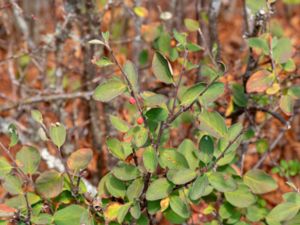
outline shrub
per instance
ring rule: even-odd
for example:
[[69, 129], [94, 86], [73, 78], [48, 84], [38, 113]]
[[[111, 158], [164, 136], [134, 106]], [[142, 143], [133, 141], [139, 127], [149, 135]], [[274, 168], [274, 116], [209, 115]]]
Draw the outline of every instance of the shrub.
[[[229, 88], [231, 95], [227, 98], [230, 106], [226, 113], [219, 111], [216, 102], [219, 98], [224, 98], [225, 84], [220, 81], [227, 73], [227, 68], [221, 61], [215, 60], [214, 52], [209, 50], [208, 46], [201, 46], [188, 40], [186, 33], [175, 30], [170, 34], [163, 30], [158, 40], [167, 36], [174, 38], [176, 45], [165, 50], [156, 45], [153, 53], [152, 68], [156, 80], [164, 84], [166, 89], [172, 94], [168, 96], [148, 90], [140, 90], [137, 70], [130, 60], [121, 66], [109, 42], [109, 33], [104, 33], [101, 40], [90, 40], [90, 44], [105, 48], [111, 56], [92, 61], [99, 67], [114, 65], [121, 71], [121, 77], [115, 75], [100, 84], [92, 94], [95, 101], [108, 102], [120, 96], [128, 100], [134, 110], [130, 124], [116, 115], [110, 115], [110, 122], [115, 129], [122, 134], [122, 138], [108, 137], [105, 143], [109, 151], [118, 161], [114, 168], [100, 180], [96, 195], [92, 196], [88, 191], [83, 180], [85, 170], [92, 159], [94, 153], [89, 149], [80, 149], [74, 152], [65, 161], [60, 150], [65, 142], [67, 134], [65, 127], [59, 123], [46, 127], [41, 112], [32, 110], [32, 117], [41, 127], [39, 134], [46, 141], [52, 141], [63, 164], [64, 172], [53, 170], [38, 171], [41, 158], [39, 151], [35, 147], [24, 145], [13, 158], [9, 149], [18, 143], [18, 133], [13, 125], [9, 128], [10, 142], [9, 147], [2, 146], [10, 160], [0, 157], [0, 176], [3, 181], [2, 186], [10, 195], [0, 207], [0, 216], [11, 220], [18, 224], [54, 224], [58, 225], [101, 224], [155, 224], [155, 215], [162, 213], [166, 219], [175, 224], [182, 224], [191, 219], [192, 211], [190, 206], [201, 204], [203, 208], [203, 214], [211, 215], [212, 220], [206, 224], [248, 224], [261, 221], [270, 225], [281, 224], [296, 224], [299, 219], [300, 199], [299, 190], [291, 184], [295, 191], [284, 194], [282, 203], [271, 209], [260, 195], [276, 190], [278, 185], [272, 177], [259, 168], [261, 161], [252, 169], [243, 174], [235, 165], [241, 162], [237, 150], [240, 145], [244, 145], [254, 140], [263, 161], [267, 152], [273, 150], [264, 139], [256, 139], [253, 121], [246, 116], [250, 113], [261, 111], [267, 113], [282, 123], [285, 130], [290, 128], [289, 122], [270, 109], [278, 106], [288, 116], [292, 116], [295, 100], [300, 97], [300, 88], [281, 79], [279, 72], [288, 77], [295, 69], [295, 64], [292, 58], [292, 44], [288, 38], [276, 36], [268, 32], [246, 38], [251, 52], [247, 70], [243, 76], [243, 81], [232, 83]], [[196, 124], [192, 139], [184, 138], [179, 146], [173, 146], [169, 133], [184, 123]], [[191, 55], [204, 49], [208, 54], [208, 60], [195, 64], [189, 59]], [[200, 70], [200, 81], [193, 84], [184, 81], [185, 74], [192, 70]], [[197, 20], [185, 19], [186, 30], [198, 33], [204, 39]], [[256, 12], [257, 25], [269, 15], [268, 8]], [[177, 77], [173, 71], [175, 61], [180, 62]], [[235, 118], [244, 113], [247, 119], [238, 122]], [[231, 117], [234, 123], [226, 122], [225, 117]], [[258, 64], [267, 59], [266, 66]], [[143, 7], [136, 11], [143, 14]]]

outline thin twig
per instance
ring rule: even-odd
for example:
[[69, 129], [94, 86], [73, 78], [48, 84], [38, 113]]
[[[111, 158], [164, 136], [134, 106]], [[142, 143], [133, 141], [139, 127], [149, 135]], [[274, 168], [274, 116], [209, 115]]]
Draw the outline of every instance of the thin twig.
[[286, 125], [277, 136], [275, 140], [273, 141], [268, 150], [268, 151], [265, 152], [259, 160], [254, 166], [253, 168], [256, 169], [260, 167], [262, 167], [261, 166], [267, 157], [274, 149], [283, 137], [285, 135], [286, 131], [290, 129], [290, 121], [292, 121], [293, 117], [294, 116], [291, 116]]
[[173, 105], [170, 113], [172, 116], [174, 112], [176, 107], [176, 103], [178, 95], [179, 88], [182, 80], [183, 75], [185, 71], [186, 62], [187, 60], [188, 52], [185, 48], [184, 57], [184, 58], [183, 62], [179, 76], [179, 79], [177, 84], [176, 84], [174, 97], [173, 101]]
[[211, 61], [214, 65], [217, 69], [218, 67], [218, 65], [211, 52], [209, 46], [203, 33], [200, 27], [198, 28], [198, 32], [201, 38], [206, 50]]
[[13, 109], [19, 107], [19, 106], [30, 105], [43, 102], [50, 102], [60, 100], [65, 100], [77, 98], [81, 98], [88, 99], [92, 96], [93, 92], [75, 92], [73, 93], [63, 93], [48, 95], [44, 95], [31, 97], [24, 99], [22, 99], [14, 103], [4, 105], [0, 107], [0, 112], [1, 112]]
[[115, 62], [118, 67], [120, 70], [122, 75], [126, 81], [129, 88], [130, 93], [133, 98], [135, 99], [137, 107], [141, 117], [143, 118], [145, 125], [147, 125], [146, 122], [146, 118], [144, 114], [138, 98], [137, 95], [134, 90], [133, 86], [130, 81], [127, 75], [123, 69], [123, 68], [115, 56], [114, 53], [110, 47], [106, 46], [109, 50], [114, 62]]

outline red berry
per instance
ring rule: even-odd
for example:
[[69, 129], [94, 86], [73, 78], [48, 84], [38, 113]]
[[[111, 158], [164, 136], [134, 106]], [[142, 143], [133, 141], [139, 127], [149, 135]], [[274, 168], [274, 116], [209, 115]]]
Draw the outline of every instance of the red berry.
[[136, 102], [136, 100], [132, 97], [130, 97], [129, 102], [130, 104], [134, 105]]
[[144, 121], [142, 117], [140, 117], [137, 119], [137, 123], [140, 125], [143, 124]]

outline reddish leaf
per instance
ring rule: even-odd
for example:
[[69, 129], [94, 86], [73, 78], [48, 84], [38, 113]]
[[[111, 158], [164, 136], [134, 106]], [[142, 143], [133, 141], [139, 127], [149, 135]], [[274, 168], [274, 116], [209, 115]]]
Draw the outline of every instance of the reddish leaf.
[[16, 209], [10, 207], [4, 204], [0, 204], [0, 217], [9, 217], [13, 216], [16, 211]]
[[274, 75], [270, 72], [266, 70], [260, 70], [262, 71], [258, 71], [253, 74], [252, 75], [249, 79], [246, 85], [246, 89], [248, 93], [255, 92], [259, 92], [259, 93], [263, 92], [269, 88], [271, 86], [274, 79]]
[[69, 168], [72, 170], [78, 170], [85, 169], [88, 165], [92, 159], [93, 155], [93, 153], [91, 149], [87, 148], [82, 148], [72, 153], [68, 159], [67, 163]]

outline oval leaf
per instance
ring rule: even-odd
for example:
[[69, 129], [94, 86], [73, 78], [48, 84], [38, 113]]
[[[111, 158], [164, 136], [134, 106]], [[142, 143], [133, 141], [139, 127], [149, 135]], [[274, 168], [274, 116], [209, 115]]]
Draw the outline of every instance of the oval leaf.
[[63, 145], [66, 139], [66, 131], [65, 127], [61, 124], [59, 123], [55, 123], [57, 124], [52, 124], [49, 130], [49, 134], [52, 141], [55, 145], [59, 148]]
[[93, 96], [94, 99], [98, 101], [104, 102], [108, 102], [121, 94], [126, 90], [126, 86], [120, 79], [114, 78], [112, 79], [110, 79], [103, 83], [98, 86], [95, 90]]
[[93, 156], [93, 153], [91, 149], [87, 148], [82, 148], [72, 153], [68, 159], [67, 163], [69, 168], [72, 170], [77, 171], [85, 169], [91, 161]]
[[139, 170], [134, 166], [129, 164], [123, 163], [121, 163], [113, 169], [112, 172], [115, 177], [120, 180], [127, 181], [132, 180], [138, 177], [140, 174]]
[[227, 134], [228, 130], [224, 119], [218, 112], [209, 112], [205, 110], [203, 110], [203, 112], [199, 115], [199, 119], [201, 123], [200, 125], [200, 129], [201, 128], [213, 136], [217, 138], [223, 137]]
[[195, 171], [190, 169], [181, 169], [179, 170], [169, 170], [167, 174], [167, 178], [173, 183], [177, 185], [180, 185], [185, 184], [193, 180], [196, 176], [197, 175]]
[[130, 82], [134, 91], [137, 92], [139, 91], [138, 82], [138, 76], [137, 71], [134, 65], [131, 61], [126, 61], [125, 65], [124, 66], [124, 71], [126, 74], [128, 78], [128, 79]]
[[274, 80], [274, 74], [266, 70], [260, 70], [251, 75], [246, 85], [246, 89], [248, 93], [256, 92], [261, 93], [267, 90], [272, 84]]
[[146, 193], [146, 199], [149, 201], [153, 201], [162, 199], [166, 197], [170, 194], [173, 189], [173, 185], [165, 178], [160, 178], [151, 183]]
[[217, 190], [221, 192], [227, 192], [236, 190], [237, 186], [236, 182], [235, 181], [230, 175], [226, 175], [219, 172], [216, 172], [209, 174], [208, 179], [210, 184]]
[[231, 192], [225, 192], [225, 197], [228, 202], [234, 206], [241, 208], [245, 208], [250, 206], [251, 205], [256, 202], [256, 196], [251, 193], [247, 186], [243, 185], [240, 185], [237, 189]]
[[194, 201], [200, 199], [198, 198], [202, 197], [205, 192], [205, 191], [209, 184], [207, 176], [205, 174], [201, 176], [198, 176], [197, 178], [190, 189], [189, 195], [190, 199]]
[[253, 193], [258, 194], [263, 194], [274, 190], [277, 189], [278, 186], [274, 179], [262, 170], [254, 169], [256, 170], [251, 170], [246, 173], [243, 178], [244, 183], [250, 188]]
[[143, 162], [145, 167], [147, 171], [151, 173], [155, 172], [157, 167], [158, 161], [156, 153], [153, 147], [148, 147], [143, 153]]
[[56, 225], [70, 225], [70, 223], [71, 221], [72, 225], [81, 225], [81, 218], [83, 214], [84, 214], [86, 210], [84, 207], [77, 205], [71, 205], [57, 211], [54, 215], [54, 221]]
[[63, 176], [58, 172], [54, 170], [50, 170], [43, 173], [38, 177], [35, 183], [36, 189], [38, 193], [45, 198], [51, 198], [55, 197], [61, 193], [63, 188]]
[[178, 196], [171, 196], [170, 201], [170, 206], [173, 211], [177, 214], [183, 218], [187, 219], [189, 218], [191, 213], [190, 210], [189, 206], [187, 205], [185, 201]]
[[154, 55], [152, 63], [152, 68], [153, 72], [156, 77], [156, 78], [165, 83], [169, 84], [173, 83], [173, 77], [172, 73], [173, 73], [171, 66], [167, 59], [161, 54], [158, 52], [157, 51]]
[[32, 174], [36, 172], [39, 166], [39, 165], [41, 158], [41, 157], [38, 150], [33, 147], [29, 146], [23, 146], [20, 151], [16, 154], [16, 159], [17, 163], [23, 172], [27, 174]]

